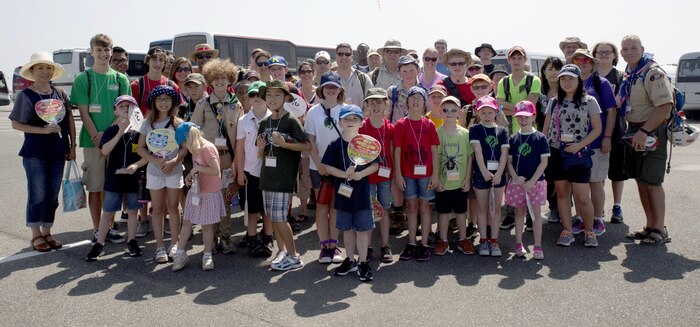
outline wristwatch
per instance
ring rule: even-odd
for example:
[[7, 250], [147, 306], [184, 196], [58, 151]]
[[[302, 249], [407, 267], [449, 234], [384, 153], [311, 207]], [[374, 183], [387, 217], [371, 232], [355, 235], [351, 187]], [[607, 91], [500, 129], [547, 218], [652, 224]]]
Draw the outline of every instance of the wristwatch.
[[639, 131], [641, 131], [649, 136], [652, 134], [653, 134], [653, 132], [645, 130], [644, 128], [640, 128]]

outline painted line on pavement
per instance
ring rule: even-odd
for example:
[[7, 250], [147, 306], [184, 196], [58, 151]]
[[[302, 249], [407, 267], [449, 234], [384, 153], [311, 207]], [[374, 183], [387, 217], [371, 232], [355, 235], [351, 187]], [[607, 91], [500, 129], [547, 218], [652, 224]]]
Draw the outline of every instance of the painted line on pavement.
[[68, 244], [64, 244], [62, 248], [58, 250], [53, 250], [49, 252], [43, 252], [33, 251], [21, 253], [10, 256], [4, 257], [0, 257], [0, 264], [12, 262], [14, 261], [28, 258], [44, 254], [52, 253], [75, 247], [86, 245], [92, 242], [89, 240], [84, 240], [79, 242]]

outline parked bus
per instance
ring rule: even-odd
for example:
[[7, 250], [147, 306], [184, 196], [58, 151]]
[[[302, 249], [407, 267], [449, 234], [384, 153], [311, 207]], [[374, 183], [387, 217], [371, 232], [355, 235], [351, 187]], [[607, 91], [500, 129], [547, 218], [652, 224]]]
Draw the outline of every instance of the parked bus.
[[[530, 72], [539, 77], [541, 69], [546, 59], [551, 56], [560, 58], [564, 63], [566, 60], [562, 55], [533, 52], [527, 51], [527, 58], [526, 63], [530, 68]], [[500, 49], [495, 51], [498, 53], [492, 58], [492, 63], [496, 65], [503, 65], [509, 73], [512, 72], [510, 66], [507, 61], [507, 54], [509, 49]]]
[[694, 118], [697, 117], [700, 110], [700, 51], [694, 51], [683, 54], [678, 61], [676, 77], [676, 87], [684, 93], [685, 97], [685, 104], [683, 109], [690, 118]]
[[13, 75], [13, 85], [12, 96], [13, 102], [15, 98], [16, 99], [17, 94], [27, 88], [31, 86], [34, 82], [26, 79], [22, 77], [19, 73], [20, 70], [22, 66], [19, 66], [15, 68]]
[[150, 49], [154, 47], [159, 46], [162, 48], [167, 51], [171, 51], [173, 47], [172, 45], [174, 40], [170, 39], [165, 39], [163, 40], [159, 40], [150, 42], [148, 49]]
[[284, 57], [288, 63], [289, 70], [295, 72], [298, 65], [305, 60], [313, 57], [318, 51], [326, 51], [332, 54], [335, 49], [328, 47], [306, 46], [297, 45], [289, 41], [285, 40], [219, 34], [215, 34], [204, 32], [194, 32], [175, 35], [173, 39], [173, 52], [175, 57], [188, 56], [194, 49], [196, 45], [206, 43], [212, 45], [215, 49], [219, 50], [219, 56], [223, 58], [228, 58], [237, 65], [243, 67], [248, 67], [250, 54], [253, 49], [258, 48], [264, 49], [274, 55], [279, 55]]
[[4, 73], [0, 70], [0, 106], [2, 106], [9, 105], [11, 101], [10, 100], [10, 94], [7, 83]]

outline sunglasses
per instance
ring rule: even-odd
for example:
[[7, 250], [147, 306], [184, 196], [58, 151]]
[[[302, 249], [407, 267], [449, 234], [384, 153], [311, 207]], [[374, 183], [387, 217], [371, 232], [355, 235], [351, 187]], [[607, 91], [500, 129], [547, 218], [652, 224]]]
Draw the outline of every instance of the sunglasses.
[[206, 53], [208, 54], [198, 54], [196, 57], [196, 58], [201, 60], [204, 59], [212, 59], [212, 54]]
[[472, 67], [468, 68], [468, 71], [480, 71], [481, 69], [481, 67], [473, 66], [475, 67]]
[[308, 74], [313, 73], [313, 70], [300, 70], [299, 72], [300, 76], [302, 74]]
[[425, 57], [423, 58], [424, 62], [437, 62], [438, 58], [436, 57]]
[[348, 57], [352, 56], [352, 53], [348, 52], [347, 53], [345, 52], [337, 52], [337, 56], [344, 57]]
[[581, 56], [574, 58], [572, 61], [572, 63], [576, 65], [587, 64], [592, 63], [593, 61], [592, 59], [587, 57], [582, 57]]
[[471, 85], [472, 89], [477, 90], [485, 90], [491, 85], [485, 84], [483, 85]]
[[188, 67], [179, 67], [174, 71], [179, 72], [191, 72], [191, 69]]
[[262, 61], [264, 62], [256, 62], [256, 65], [259, 67], [263, 67], [263, 66], [267, 67], [269, 65], [267, 61]]
[[459, 108], [454, 108], [450, 109], [444, 108], [442, 109], [443, 113], [457, 113], [459, 110]]
[[317, 63], [315, 64], [322, 65], [326, 65], [330, 63], [328, 60], [319, 60], [315, 62]]
[[452, 62], [447, 64], [452, 67], [460, 66], [463, 66], [467, 63], [465, 62]]

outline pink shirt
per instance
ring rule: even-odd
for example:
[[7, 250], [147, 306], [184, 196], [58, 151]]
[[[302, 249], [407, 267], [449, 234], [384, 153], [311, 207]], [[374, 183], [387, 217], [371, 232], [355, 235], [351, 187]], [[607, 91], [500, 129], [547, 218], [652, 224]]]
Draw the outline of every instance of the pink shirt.
[[[193, 166], [197, 166], [210, 167], [207, 163], [207, 158], [213, 158], [219, 163], [219, 157], [217, 149], [211, 142], [204, 140], [202, 146], [202, 147], [198, 153], [192, 157], [193, 162]], [[203, 174], [200, 171], [199, 176], [200, 193], [204, 193], [219, 192], [221, 188], [221, 177], [220, 172], [216, 175]]]

